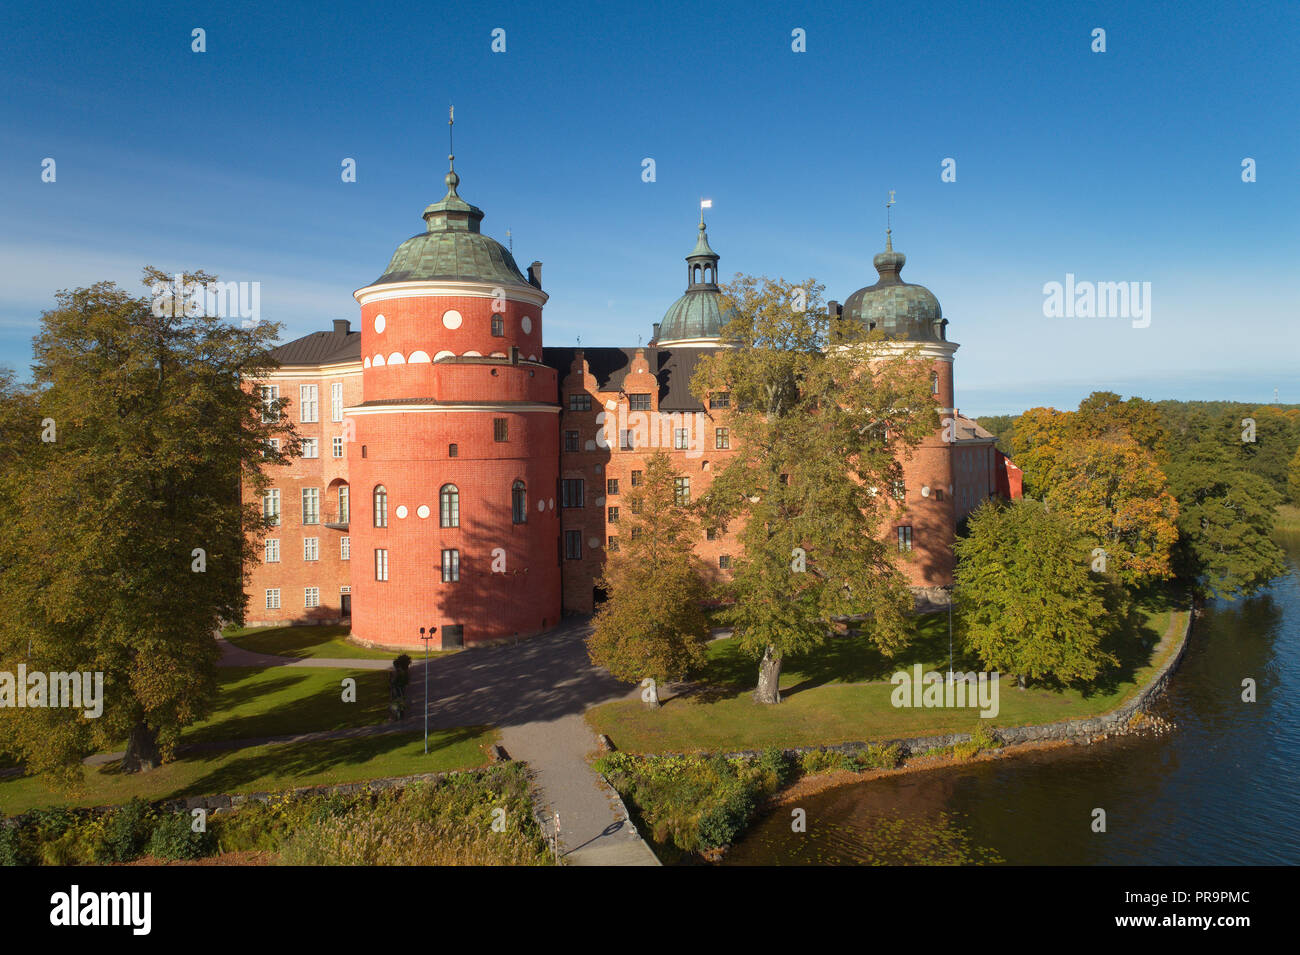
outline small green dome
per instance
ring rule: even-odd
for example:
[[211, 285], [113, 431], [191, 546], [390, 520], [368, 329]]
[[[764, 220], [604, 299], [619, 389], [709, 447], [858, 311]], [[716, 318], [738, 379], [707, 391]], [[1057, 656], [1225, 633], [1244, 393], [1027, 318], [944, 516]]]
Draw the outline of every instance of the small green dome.
[[887, 239], [887, 250], [875, 256], [873, 263], [879, 274], [878, 283], [854, 292], [843, 305], [843, 318], [857, 322], [867, 329], [883, 331], [888, 338], [910, 341], [946, 341], [946, 324], [939, 301], [929, 289], [902, 281], [899, 274], [906, 261], [906, 255], [892, 249], [892, 239]]
[[720, 339], [723, 327], [735, 317], [734, 308], [723, 311], [721, 291], [717, 283], [717, 264], [720, 256], [709, 246], [705, 224], [701, 215], [696, 246], [686, 258], [688, 269], [688, 289], [667, 311], [662, 321], [656, 325], [651, 339], [657, 344], [669, 344], [674, 342], [702, 339]]
[[445, 176], [448, 192], [442, 200], [427, 207], [423, 214], [427, 227], [425, 232], [416, 235], [402, 243], [395, 252], [385, 272], [373, 285], [415, 281], [473, 281], [505, 285], [531, 285], [518, 268], [510, 252], [498, 242], [480, 232], [483, 211], [460, 198], [456, 191], [460, 180], [454, 169]]
[[721, 329], [734, 317], [734, 310], [722, 311], [720, 291], [695, 290], [686, 292], [668, 309], [660, 325], [656, 341], [662, 343], [684, 340], [721, 338]]

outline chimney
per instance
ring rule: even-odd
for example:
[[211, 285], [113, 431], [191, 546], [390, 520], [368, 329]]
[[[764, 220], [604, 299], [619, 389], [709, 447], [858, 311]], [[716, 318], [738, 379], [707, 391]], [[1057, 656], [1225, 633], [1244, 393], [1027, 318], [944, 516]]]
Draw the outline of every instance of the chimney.
[[335, 335], [346, 335], [350, 333], [350, 320], [341, 320], [337, 319], [333, 321], [333, 330]]
[[662, 323], [657, 322], [653, 324], [652, 339], [652, 343], [657, 343], [659, 338], [661, 325]]
[[528, 278], [530, 283], [539, 289], [543, 286], [541, 284], [542, 264], [540, 261], [534, 261], [528, 268]]
[[841, 307], [839, 302], [832, 300], [827, 303], [827, 311], [828, 315], [832, 320], [839, 317], [841, 314]]

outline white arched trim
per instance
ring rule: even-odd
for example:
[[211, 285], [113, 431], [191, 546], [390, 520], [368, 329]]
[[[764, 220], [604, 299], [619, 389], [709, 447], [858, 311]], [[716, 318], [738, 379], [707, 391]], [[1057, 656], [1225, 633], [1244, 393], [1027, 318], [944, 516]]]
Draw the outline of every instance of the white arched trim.
[[379, 354], [375, 355], [372, 361], [372, 367], [381, 367], [385, 365], [385, 360], [383, 355]]
[[425, 352], [421, 350], [417, 350], [410, 355], [408, 359], [408, 364], [421, 363], [430, 363], [430, 356]]
[[406, 363], [403, 355], [399, 352], [395, 352], [390, 354], [387, 360], [387, 365], [398, 365]]

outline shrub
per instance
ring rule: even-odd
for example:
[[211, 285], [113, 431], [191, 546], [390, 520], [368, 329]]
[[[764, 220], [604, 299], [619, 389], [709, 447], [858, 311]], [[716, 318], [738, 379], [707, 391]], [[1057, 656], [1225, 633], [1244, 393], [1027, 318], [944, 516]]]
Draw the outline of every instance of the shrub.
[[151, 835], [154, 819], [148, 803], [139, 797], [134, 797], [127, 803], [109, 813], [103, 823], [103, 832], [97, 852], [99, 862], [127, 862], [138, 857]]
[[191, 827], [191, 817], [189, 813], [182, 811], [169, 814], [161, 819], [155, 827], [148, 844], [148, 853], [154, 857], [172, 860], [184, 860], [200, 858], [208, 854], [210, 842], [208, 832], [194, 832]]
[[0, 823], [0, 865], [7, 866], [13, 866], [30, 865], [34, 861], [28, 849], [24, 844], [18, 827]]

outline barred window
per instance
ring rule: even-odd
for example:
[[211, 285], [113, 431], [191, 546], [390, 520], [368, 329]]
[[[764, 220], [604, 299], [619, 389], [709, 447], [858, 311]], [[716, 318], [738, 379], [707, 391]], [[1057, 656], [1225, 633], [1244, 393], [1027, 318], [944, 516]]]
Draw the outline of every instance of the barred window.
[[628, 394], [629, 409], [635, 411], [647, 411], [651, 410], [651, 394]]
[[565, 553], [566, 559], [573, 560], [578, 560], [582, 558], [582, 544], [581, 531], [573, 530], [565, 531], [564, 539]]
[[580, 508], [584, 506], [584, 479], [563, 479], [561, 490], [562, 508]]
[[442, 583], [459, 582], [460, 576], [459, 553], [458, 549], [444, 549], [441, 553]]
[[496, 337], [503, 337], [505, 333], [504, 330], [504, 317], [499, 314], [494, 314], [491, 319], [491, 334]]
[[573, 411], [591, 411], [591, 396], [588, 394], [570, 394], [569, 399], [568, 410]]
[[504, 418], [493, 418], [494, 430], [494, 440], [499, 443], [508, 441], [508, 419]]
[[909, 525], [905, 525], [897, 527], [897, 546], [899, 552], [910, 552], [913, 547], [913, 528]]
[[564, 448], [565, 452], [578, 452], [580, 449], [580, 436], [578, 431], [574, 430], [566, 430], [564, 433]]
[[526, 484], [521, 480], [516, 480], [512, 486], [512, 519], [514, 524], [522, 524], [527, 522]]

